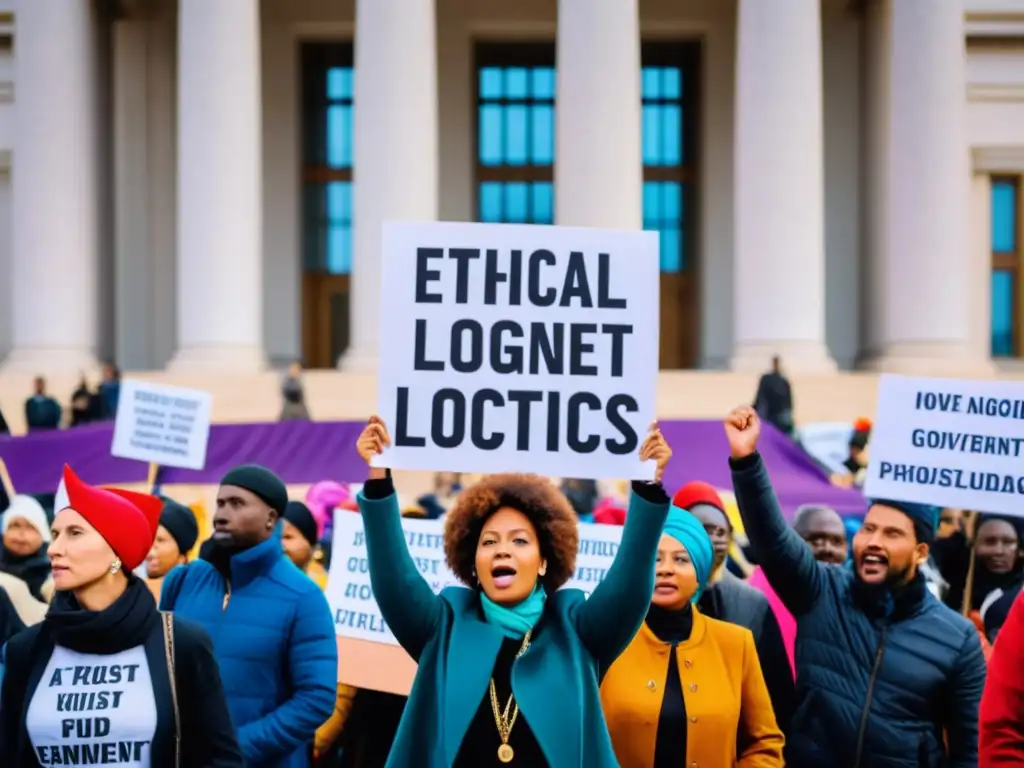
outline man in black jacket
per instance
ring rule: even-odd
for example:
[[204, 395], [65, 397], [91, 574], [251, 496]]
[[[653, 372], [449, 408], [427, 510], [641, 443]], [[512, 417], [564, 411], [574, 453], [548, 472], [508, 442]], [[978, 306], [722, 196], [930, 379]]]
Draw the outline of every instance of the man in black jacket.
[[950, 768], [975, 768], [978, 764], [978, 711], [986, 670], [977, 631], [969, 621], [940, 603], [928, 590], [919, 569], [926, 560], [937, 523], [938, 509], [897, 501], [873, 502], [855, 539], [853, 568], [819, 564], [801, 537], [786, 524], [757, 449], [761, 423], [752, 408], [740, 406], [725, 419], [735, 494], [747, 536], [770, 584], [797, 621], [799, 640], [796, 647], [797, 703], [787, 736], [787, 763], [796, 766], [850, 766], [856, 768], [898, 768], [941, 765]]

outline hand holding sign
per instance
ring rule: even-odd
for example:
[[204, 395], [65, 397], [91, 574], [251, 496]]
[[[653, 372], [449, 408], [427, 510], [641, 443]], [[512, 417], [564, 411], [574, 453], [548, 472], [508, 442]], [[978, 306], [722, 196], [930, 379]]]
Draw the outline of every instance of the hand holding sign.
[[661, 482], [665, 468], [672, 456], [672, 451], [661, 432], [656, 421], [651, 423], [648, 434], [640, 448], [640, 461], [647, 461], [652, 459], [656, 460], [655, 482]]
[[749, 406], [741, 406], [734, 409], [729, 413], [724, 422], [725, 431], [730, 448], [731, 459], [738, 460], [750, 456], [756, 451], [761, 429], [760, 420], [755, 410]]
[[381, 468], [373, 467], [371, 463], [375, 455], [382, 455], [385, 447], [391, 445], [391, 440], [385, 424], [379, 416], [374, 415], [369, 418], [367, 425], [357, 440], [357, 451], [361, 459], [371, 466], [369, 479], [380, 479], [386, 477], [386, 470]]

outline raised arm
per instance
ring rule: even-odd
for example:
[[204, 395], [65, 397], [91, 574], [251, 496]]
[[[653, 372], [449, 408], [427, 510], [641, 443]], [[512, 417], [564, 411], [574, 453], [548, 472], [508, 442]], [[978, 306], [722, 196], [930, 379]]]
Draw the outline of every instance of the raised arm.
[[619, 547], [613, 562], [606, 575], [587, 600], [579, 605], [573, 615], [580, 640], [605, 670], [630, 643], [639, 629], [648, 610], [653, 592], [656, 552], [671, 502], [660, 482], [666, 464], [671, 457], [671, 451], [656, 424], [652, 424], [650, 432], [641, 449], [641, 460], [655, 460], [658, 466], [655, 482], [634, 482], [628, 511]]
[[[441, 600], [433, 591], [416, 566], [409, 552], [402, 526], [398, 501], [391, 478], [384, 469], [372, 468], [369, 479], [356, 499], [363, 519], [372, 591], [383, 617], [401, 646], [416, 660], [435, 632], [442, 609]], [[383, 422], [374, 415], [359, 439], [358, 448], [361, 457], [368, 463], [374, 454], [381, 453], [390, 440]]]
[[805, 613], [811, 608], [821, 593], [825, 575], [806, 544], [784, 519], [766, 469], [756, 447], [760, 433], [760, 421], [754, 409], [744, 406], [733, 410], [725, 420], [725, 429], [730, 448], [730, 462], [735, 496], [748, 540], [769, 582], [788, 610], [795, 616]]

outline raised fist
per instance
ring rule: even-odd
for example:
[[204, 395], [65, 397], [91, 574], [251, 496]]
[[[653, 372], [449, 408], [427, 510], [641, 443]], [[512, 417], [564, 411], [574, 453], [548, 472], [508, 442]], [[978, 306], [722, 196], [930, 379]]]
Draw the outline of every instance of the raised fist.
[[732, 410], [724, 420], [724, 425], [727, 439], [729, 443], [731, 458], [737, 460], [751, 455], [756, 451], [761, 429], [760, 420], [755, 410], [749, 406], [741, 406]]

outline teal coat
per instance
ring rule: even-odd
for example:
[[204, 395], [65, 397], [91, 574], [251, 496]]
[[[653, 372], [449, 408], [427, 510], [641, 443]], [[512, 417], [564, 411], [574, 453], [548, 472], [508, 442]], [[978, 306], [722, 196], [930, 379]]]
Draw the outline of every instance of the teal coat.
[[[614, 564], [588, 600], [580, 589], [561, 589], [549, 597], [543, 614], [544, 629], [513, 666], [511, 684], [518, 705], [552, 768], [618, 768], [600, 703], [599, 679], [635, 636], [646, 614], [653, 591], [655, 555], [670, 504], [651, 504], [634, 493]], [[387, 764], [388, 768], [451, 768], [464, 737], [485, 694], [503, 637], [500, 631], [481, 619], [478, 592], [462, 587], [448, 587], [436, 596], [415, 566], [406, 546], [396, 495], [372, 501], [359, 494], [358, 501], [364, 522], [372, 588], [382, 615], [400, 644], [420, 664]]]

